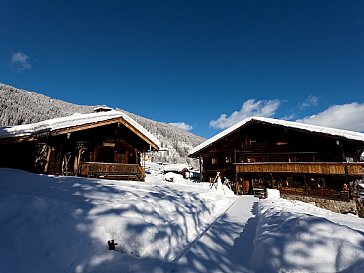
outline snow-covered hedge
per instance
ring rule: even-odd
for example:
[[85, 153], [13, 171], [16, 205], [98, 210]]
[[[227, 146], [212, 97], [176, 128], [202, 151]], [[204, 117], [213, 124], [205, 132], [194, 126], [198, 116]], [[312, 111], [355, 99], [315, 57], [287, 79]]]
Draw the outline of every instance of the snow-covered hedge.
[[185, 180], [181, 174], [177, 174], [172, 172], [167, 172], [164, 176], [164, 180], [168, 182], [181, 182], [185, 181]]

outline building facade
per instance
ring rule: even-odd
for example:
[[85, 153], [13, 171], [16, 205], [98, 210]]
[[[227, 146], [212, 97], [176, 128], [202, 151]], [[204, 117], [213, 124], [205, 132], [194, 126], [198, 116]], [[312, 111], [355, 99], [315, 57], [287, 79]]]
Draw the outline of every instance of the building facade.
[[87, 114], [79, 114], [67, 117], [48, 120], [37, 123], [4, 128], [0, 128], [0, 166], [25, 170], [33, 172], [60, 175], [76, 175], [90, 177], [100, 177], [114, 179], [144, 180], [145, 174], [140, 162], [145, 152], [159, 149], [159, 142], [155, 137], [139, 124], [123, 113], [118, 111], [109, 111]]
[[282, 194], [291, 194], [315, 196], [333, 199], [351, 199], [350, 186], [352, 182], [363, 179], [364, 162], [360, 162], [360, 157], [364, 149], [364, 134], [348, 131], [309, 125], [286, 121], [259, 117], [253, 117], [244, 120], [206, 141], [192, 150], [189, 156], [200, 159], [202, 181], [213, 181], [219, 171], [222, 179], [226, 178], [232, 182], [234, 191], [238, 194], [251, 194], [265, 188], [278, 188]]

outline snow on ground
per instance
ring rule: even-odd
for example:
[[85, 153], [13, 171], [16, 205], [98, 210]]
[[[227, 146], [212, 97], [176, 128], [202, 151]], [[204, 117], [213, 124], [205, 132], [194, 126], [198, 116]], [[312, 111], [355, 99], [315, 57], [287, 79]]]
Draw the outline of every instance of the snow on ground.
[[[207, 182], [198, 184], [187, 181], [183, 183], [173, 183], [163, 182], [163, 177], [156, 176], [149, 178], [147, 183], [90, 179], [75, 177], [61, 177], [31, 174], [26, 172], [0, 168], [0, 272], [55, 272], [151, 272], [147, 269], [152, 265], [155, 269], [164, 260], [170, 260], [180, 253], [184, 247], [192, 241], [234, 201], [236, 197], [224, 197], [223, 193], [210, 188]], [[107, 240], [115, 239], [117, 246], [117, 252], [107, 250]]]
[[[55, 272], [151, 272], [155, 273], [188, 272], [364, 272], [364, 220], [355, 216], [338, 214], [305, 203], [278, 198], [262, 200], [249, 196], [231, 197], [227, 188], [210, 188], [208, 183], [194, 183], [187, 181], [172, 183], [163, 181], [163, 175], [148, 175], [146, 183], [38, 175], [16, 170], [0, 169], [0, 273], [11, 272], [32, 272], [36, 273]], [[115, 239], [118, 244], [115, 252], [107, 250], [107, 240]]]
[[189, 272], [202, 273], [207, 272], [211, 273], [230, 272], [253, 272], [250, 268], [250, 254], [253, 247], [254, 238], [257, 220], [256, 214], [257, 204], [260, 200], [252, 196], [240, 196], [232, 205], [227, 212], [223, 214], [199, 240], [177, 261], [177, 272]]
[[332, 212], [299, 201], [290, 201], [283, 199], [267, 199], [259, 202], [258, 215], [259, 221], [257, 225], [254, 250], [252, 256], [252, 268], [257, 272], [360, 272], [364, 272], [364, 219], [358, 217], [353, 215], [345, 215]]
[[164, 176], [164, 180], [170, 182], [183, 182], [184, 180], [183, 176], [181, 174], [177, 174], [172, 172], [167, 172]]
[[240, 272], [249, 273], [292, 272], [296, 273], [311, 272], [329, 273], [334, 272], [364, 272], [364, 220], [355, 216], [338, 214], [298, 201], [290, 201], [281, 199], [272, 191], [273, 199], [260, 200], [251, 196], [240, 196], [222, 216], [218, 218], [208, 231], [204, 233], [198, 241], [190, 247], [186, 253], [178, 260], [173, 272], [194, 272], [198, 273], [209, 272]]

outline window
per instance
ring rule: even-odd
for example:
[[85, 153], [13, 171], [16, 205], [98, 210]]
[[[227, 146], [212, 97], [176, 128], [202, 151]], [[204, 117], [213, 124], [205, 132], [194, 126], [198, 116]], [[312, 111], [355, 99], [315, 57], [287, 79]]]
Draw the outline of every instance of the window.
[[212, 165], [213, 164], [217, 164], [217, 158], [215, 157], [214, 156], [211, 160]]
[[245, 145], [246, 146], [250, 146], [257, 142], [257, 140], [252, 138], [252, 137], [246, 135], [244, 140], [244, 144], [243, 142], [242, 147]]
[[231, 157], [227, 156], [226, 158], [225, 156], [225, 163], [231, 163]]
[[277, 141], [276, 144], [278, 146], [288, 145], [288, 142], [286, 141]]
[[246, 161], [244, 162], [250, 163], [261, 162], [256, 158], [246, 158]]

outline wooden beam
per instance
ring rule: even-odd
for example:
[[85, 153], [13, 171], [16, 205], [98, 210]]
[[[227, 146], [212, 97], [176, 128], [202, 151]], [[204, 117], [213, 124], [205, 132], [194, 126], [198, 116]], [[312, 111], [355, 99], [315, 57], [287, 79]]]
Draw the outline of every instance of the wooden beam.
[[38, 140], [36, 136], [32, 135], [28, 135], [26, 136], [15, 137], [9, 138], [0, 138], [0, 144], [11, 144], [27, 142], [37, 141]]
[[63, 135], [68, 133], [80, 131], [94, 128], [112, 124], [116, 123], [124, 125], [127, 128], [140, 138], [149, 145], [150, 145], [156, 150], [158, 150], [158, 146], [136, 128], [129, 123], [124, 119], [120, 117], [118, 118], [110, 119], [108, 120], [91, 123], [75, 126], [59, 129], [52, 131], [51, 134], [53, 136]]
[[116, 119], [111, 119], [103, 121], [96, 122], [85, 124], [80, 125], [72, 126], [65, 128], [57, 129], [52, 131], [51, 134], [53, 136], [63, 135], [69, 133], [86, 130], [86, 129], [90, 129], [94, 128], [111, 124], [116, 123], [118, 122], [120, 118], [114, 118]]
[[52, 147], [48, 146], [47, 156], [46, 163], [44, 169], [44, 173], [47, 173], [48, 172], [48, 168], [50, 160], [51, 153], [52, 151]]
[[121, 119], [121, 123], [127, 128], [135, 134], [137, 135], [144, 141], [150, 145], [156, 150], [158, 150], [158, 146], [147, 137], [143, 134], [137, 129], [125, 120], [123, 119]]

